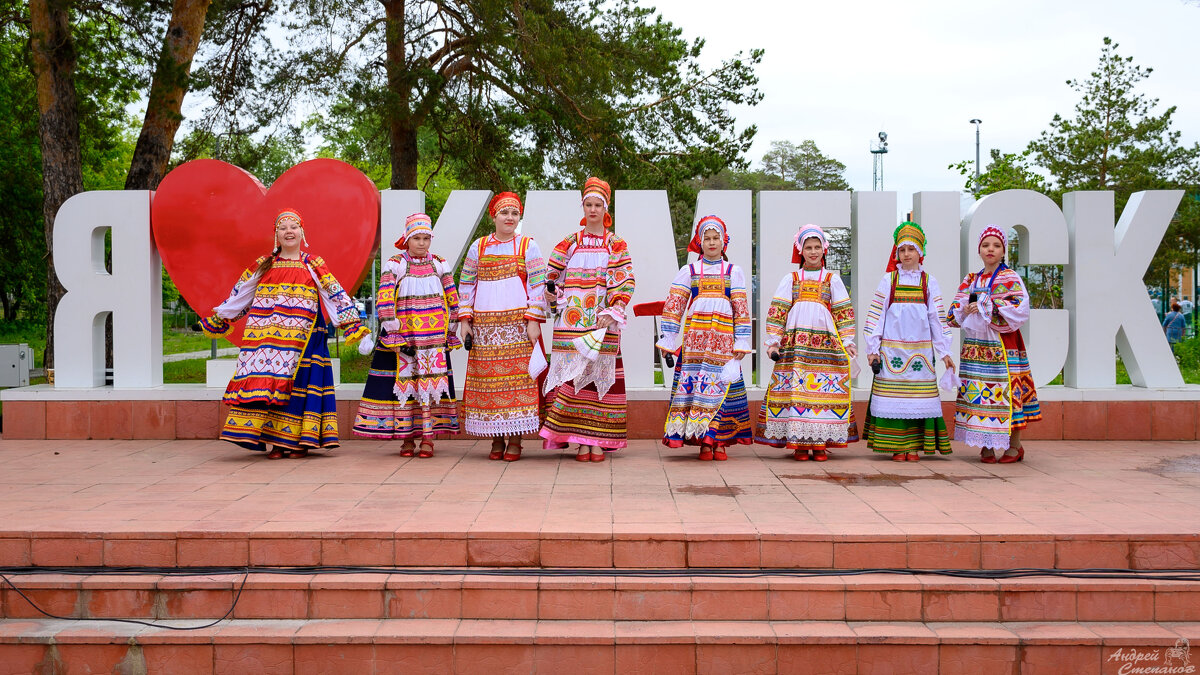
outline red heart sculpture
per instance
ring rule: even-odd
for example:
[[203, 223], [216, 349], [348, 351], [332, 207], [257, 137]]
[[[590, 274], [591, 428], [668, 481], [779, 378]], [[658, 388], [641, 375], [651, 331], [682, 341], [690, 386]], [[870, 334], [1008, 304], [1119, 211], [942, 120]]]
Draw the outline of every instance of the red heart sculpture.
[[[301, 250], [322, 256], [333, 274], [352, 295], [364, 279], [378, 246], [380, 204], [379, 190], [360, 170], [334, 159], [311, 159], [285, 171], [268, 190], [250, 173], [220, 160], [202, 159], [184, 163], [165, 176], [151, 201], [151, 232], [167, 272], [188, 304], [201, 316], [210, 316], [214, 307], [225, 300], [243, 270], [272, 249], [275, 217], [283, 209], [294, 209], [301, 215], [309, 248]], [[240, 344], [241, 322], [228, 339]]]

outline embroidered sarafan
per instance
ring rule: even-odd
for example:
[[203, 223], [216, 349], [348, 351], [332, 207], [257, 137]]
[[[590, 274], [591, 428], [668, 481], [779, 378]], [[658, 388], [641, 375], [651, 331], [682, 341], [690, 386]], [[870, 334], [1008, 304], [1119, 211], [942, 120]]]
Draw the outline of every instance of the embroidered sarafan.
[[673, 282], [664, 306], [661, 326], [663, 335], [658, 347], [679, 353], [674, 375], [671, 400], [665, 423], [663, 443], [671, 447], [706, 444], [721, 447], [752, 441], [748, 408], [740, 361], [734, 352], [745, 353], [751, 351], [751, 326], [744, 275], [739, 267], [720, 260], [710, 261], [702, 259], [680, 269]]
[[405, 252], [392, 257], [385, 263], [377, 296], [377, 304], [382, 331], [373, 355], [367, 381], [355, 420], [354, 433], [361, 437], [399, 439], [434, 438], [458, 431], [457, 413], [448, 351], [461, 345], [456, 335], [458, 316], [458, 296], [450, 266], [439, 256], [414, 257]]
[[[473, 347], [469, 354], [462, 399], [464, 432], [481, 436], [509, 436], [538, 431], [540, 424], [540, 397], [537, 383], [529, 374], [530, 357], [535, 346], [530, 343], [526, 327], [528, 321], [543, 322], [546, 316], [545, 288], [546, 264], [534, 239], [520, 235], [503, 242], [491, 235], [478, 239], [468, 250], [459, 281], [461, 321], [472, 321]], [[503, 207], [510, 193], [503, 193], [497, 201]]]
[[[1002, 263], [993, 274], [971, 273], [963, 280], [948, 310], [948, 325], [962, 328], [963, 336], [960, 360], [960, 383], [955, 410], [955, 438], [975, 447], [998, 449], [1008, 449], [1010, 432], [1042, 418], [1023, 340], [1019, 330], [1030, 317], [1030, 300], [1019, 274]], [[977, 298], [979, 313], [967, 316], [963, 313], [973, 292]]]
[[[913, 270], [895, 269], [882, 276], [864, 322], [866, 354], [880, 356], [881, 370], [875, 375], [863, 435], [872, 451], [891, 453], [950, 453], [951, 449], [942, 410], [936, 372], [937, 362], [950, 353], [952, 344], [950, 332], [944, 321], [944, 312], [939, 286], [933, 277], [919, 267]], [[897, 234], [898, 242], [918, 245], [909, 239], [901, 239], [903, 228]]]
[[822, 268], [818, 270], [799, 270], [783, 278], [775, 292], [768, 312], [765, 344], [779, 349], [780, 360], [775, 364], [764, 401], [759, 412], [755, 433], [755, 442], [800, 450], [842, 446], [858, 438], [852, 417], [850, 360], [845, 347], [853, 342], [855, 334], [853, 306], [844, 285], [837, 274]]
[[[634, 291], [634, 273], [626, 242], [609, 230], [598, 236], [581, 230], [559, 242], [549, 257], [547, 278], [556, 282], [558, 313], [555, 320], [550, 363], [544, 390], [548, 395], [546, 420], [540, 434], [552, 448], [568, 443], [578, 443], [612, 449], [626, 447], [626, 400], [620, 354], [619, 336], [625, 324], [625, 309]], [[606, 315], [614, 321], [600, 340], [594, 336], [599, 318]]]
[[260, 258], [242, 274], [228, 300], [200, 323], [211, 338], [227, 334], [236, 320], [246, 317], [243, 341], [233, 375], [222, 400], [231, 407], [223, 425], [220, 437], [253, 449], [262, 450], [265, 443], [294, 449], [338, 446], [338, 436], [333, 376], [326, 339], [326, 316], [332, 316], [345, 333], [347, 343], [354, 344], [368, 335], [354, 304], [320, 257], [302, 254], [297, 261], [275, 257], [264, 274], [258, 271], [267, 258]]

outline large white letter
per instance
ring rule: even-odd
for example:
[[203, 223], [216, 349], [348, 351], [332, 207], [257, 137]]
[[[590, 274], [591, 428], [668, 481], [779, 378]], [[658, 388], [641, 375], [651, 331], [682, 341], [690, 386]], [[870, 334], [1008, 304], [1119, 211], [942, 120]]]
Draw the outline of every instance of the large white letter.
[[1064, 195], [1063, 207], [1071, 240], [1071, 262], [1065, 274], [1064, 300], [1071, 313], [1070, 331], [1071, 351], [1064, 373], [1065, 385], [1080, 388], [1103, 388], [1115, 386], [1114, 345], [1119, 352], [1134, 384], [1145, 387], [1181, 387], [1184, 383], [1142, 280], [1184, 192], [1180, 190], [1138, 192], [1130, 198], [1114, 230], [1114, 196], [1112, 192], [1075, 192]]
[[758, 333], [758, 385], [764, 387], [769, 383], [773, 365], [762, 346], [765, 333], [765, 320], [773, 294], [783, 277], [798, 268], [791, 260], [794, 238], [801, 225], [812, 223], [821, 226], [827, 233], [833, 228], [846, 228], [850, 226], [850, 191], [763, 191], [758, 194], [759, 239], [757, 243], [759, 294]]
[[[730, 239], [727, 255], [729, 261], [741, 268], [746, 280], [748, 308], [751, 314], [752, 327], [756, 318], [753, 277], [752, 202], [752, 192], [748, 190], [703, 190], [698, 193], [694, 218], [688, 225], [691, 232], [701, 217], [716, 215], [725, 222]], [[753, 370], [753, 353], [743, 359], [742, 368], [745, 381], [750, 383]], [[694, 261], [700, 254], [688, 254], [687, 261]], [[664, 377], [664, 386], [671, 387], [671, 377]]]
[[[101, 387], [105, 382], [104, 325], [109, 312], [113, 317], [114, 388], [140, 388], [162, 386], [162, 294], [161, 259], [150, 238], [150, 191], [96, 191], [77, 194], [64, 203], [56, 216], [53, 237], [55, 270], [66, 291], [54, 316], [56, 387]], [[105, 270], [105, 232], [111, 227], [112, 274]]]
[[[627, 388], [654, 388], [653, 365], [654, 322], [652, 317], [634, 317], [632, 304], [663, 300], [680, 265], [676, 253], [667, 193], [663, 190], [618, 190], [614, 199], [616, 208], [614, 217], [618, 234], [628, 243], [636, 282], [635, 295], [627, 310], [628, 325], [622, 335], [622, 355]], [[664, 380], [670, 379], [669, 373], [664, 373]]]
[[[892, 234], [896, 225], [897, 201], [896, 192], [868, 191], [852, 193], [851, 198], [851, 219], [853, 229], [851, 263], [853, 273], [850, 291], [855, 307], [857, 349], [863, 356], [859, 363], [866, 365], [865, 350], [864, 321], [874, 295], [874, 290], [888, 263], [892, 241]], [[862, 368], [856, 381], [857, 386], [870, 388], [872, 379], [870, 368]]]
[[[976, 248], [979, 234], [987, 225], [994, 224], [1007, 232], [1009, 228], [1016, 228], [1019, 236], [1020, 265], [1066, 264], [1069, 260], [1067, 226], [1062, 212], [1054, 202], [1043, 194], [1029, 190], [1006, 190], [982, 197], [969, 211], [963, 223], [962, 258], [967, 265], [981, 265]], [[1021, 329], [1026, 341], [1031, 371], [1036, 385], [1043, 385], [1053, 380], [1062, 369], [1067, 359], [1070, 314], [1068, 310], [1032, 309], [1029, 323]]]
[[[470, 238], [486, 209], [491, 192], [486, 190], [465, 191], [457, 190], [450, 194], [434, 226], [434, 236], [431, 249], [456, 267], [471, 242]], [[398, 252], [394, 244], [404, 232], [404, 225], [409, 215], [425, 211], [425, 194], [418, 190], [383, 190], [381, 194], [381, 214], [380, 227], [381, 237], [380, 258], [381, 264]], [[466, 370], [466, 350], [456, 350], [451, 353], [451, 365], [453, 372], [459, 373], [459, 397]]]

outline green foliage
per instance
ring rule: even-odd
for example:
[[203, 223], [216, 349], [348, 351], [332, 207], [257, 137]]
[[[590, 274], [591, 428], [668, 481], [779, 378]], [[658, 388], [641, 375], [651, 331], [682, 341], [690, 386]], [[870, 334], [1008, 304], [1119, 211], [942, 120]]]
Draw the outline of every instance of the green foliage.
[[763, 186], [761, 189], [834, 190], [850, 190], [844, 176], [847, 165], [823, 154], [813, 140], [805, 140], [798, 146], [786, 141], [772, 141], [770, 150], [764, 154], [762, 163], [765, 176], [779, 179], [780, 187]]
[[19, 316], [36, 316], [38, 308], [45, 304], [45, 244], [42, 221], [41, 155], [38, 140], [38, 119], [35, 88], [29, 62], [28, 37], [15, 24], [0, 26], [0, 146], [5, 149], [0, 156], [0, 233], [0, 291], [3, 313], [0, 317], [6, 324], [16, 321]]
[[1175, 105], [1155, 114], [1159, 102], [1137, 91], [1138, 84], [1151, 75], [1154, 69], [1133, 64], [1133, 57], [1121, 57], [1117, 51], [1118, 45], [1106, 36], [1096, 70], [1085, 80], [1068, 80], [1067, 84], [1081, 96], [1070, 119], [1056, 114], [1038, 139], [1028, 145], [1035, 162], [1051, 175], [1053, 191], [1058, 194], [1074, 190], [1112, 190], [1116, 192], [1118, 211], [1134, 191], [1196, 184], [1198, 175], [1196, 161], [1200, 154], [1200, 145], [1184, 146], [1180, 144], [1181, 132], [1172, 129]]
[[974, 160], [966, 160], [948, 166], [967, 178], [963, 189], [980, 197], [988, 194], [1011, 189], [1026, 189], [1044, 193], [1048, 191], [1047, 181], [1030, 166], [1030, 150], [1020, 154], [1012, 153], [1002, 153], [997, 149], [991, 149], [990, 160], [985, 170], [981, 172], [977, 183], [974, 174]]
[[265, 185], [270, 186], [283, 172], [305, 159], [304, 139], [299, 128], [287, 128], [276, 134], [270, 134], [262, 137], [241, 133], [227, 133], [215, 134], [204, 129], [193, 130], [176, 144], [171, 168], [187, 161], [204, 158], [220, 159], [242, 168], [256, 177]]
[[[46, 307], [46, 246], [42, 210], [42, 179], [36, 89], [30, 59], [27, 5], [10, 1], [0, 2], [0, 13], [14, 19], [0, 26], [0, 148], [0, 205], [0, 257], [6, 262], [0, 270], [0, 298], [6, 323], [19, 317], [42, 318]], [[78, 93], [84, 189], [122, 189], [133, 149], [134, 136], [125, 107], [135, 100], [140, 76], [129, 51], [133, 38], [127, 27], [111, 15], [88, 5], [75, 13], [75, 35], [79, 58], [75, 81]]]

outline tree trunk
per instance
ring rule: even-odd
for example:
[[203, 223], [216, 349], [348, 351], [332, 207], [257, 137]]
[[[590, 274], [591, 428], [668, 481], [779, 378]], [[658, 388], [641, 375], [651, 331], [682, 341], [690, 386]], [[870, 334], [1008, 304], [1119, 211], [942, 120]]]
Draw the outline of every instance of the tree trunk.
[[175, 0], [151, 85], [146, 114], [134, 152], [125, 186], [127, 190], [151, 190], [156, 188], [165, 174], [176, 134], [183, 118], [181, 112], [184, 98], [189, 89], [190, 68], [202, 35], [206, 16], [211, 0]]
[[417, 189], [417, 165], [419, 157], [417, 145], [417, 126], [411, 106], [412, 90], [409, 71], [405, 58], [405, 0], [383, 0], [386, 19], [386, 66], [389, 94], [388, 124], [389, 150], [392, 172], [390, 187], [394, 189]]
[[65, 292], [56, 275], [53, 254], [53, 232], [56, 213], [67, 199], [83, 190], [77, 98], [74, 80], [77, 57], [72, 35], [68, 0], [30, 0], [31, 35], [33, 70], [37, 85], [40, 145], [42, 154], [44, 231], [47, 253], [47, 309], [45, 366], [54, 366], [54, 317], [58, 304]]

